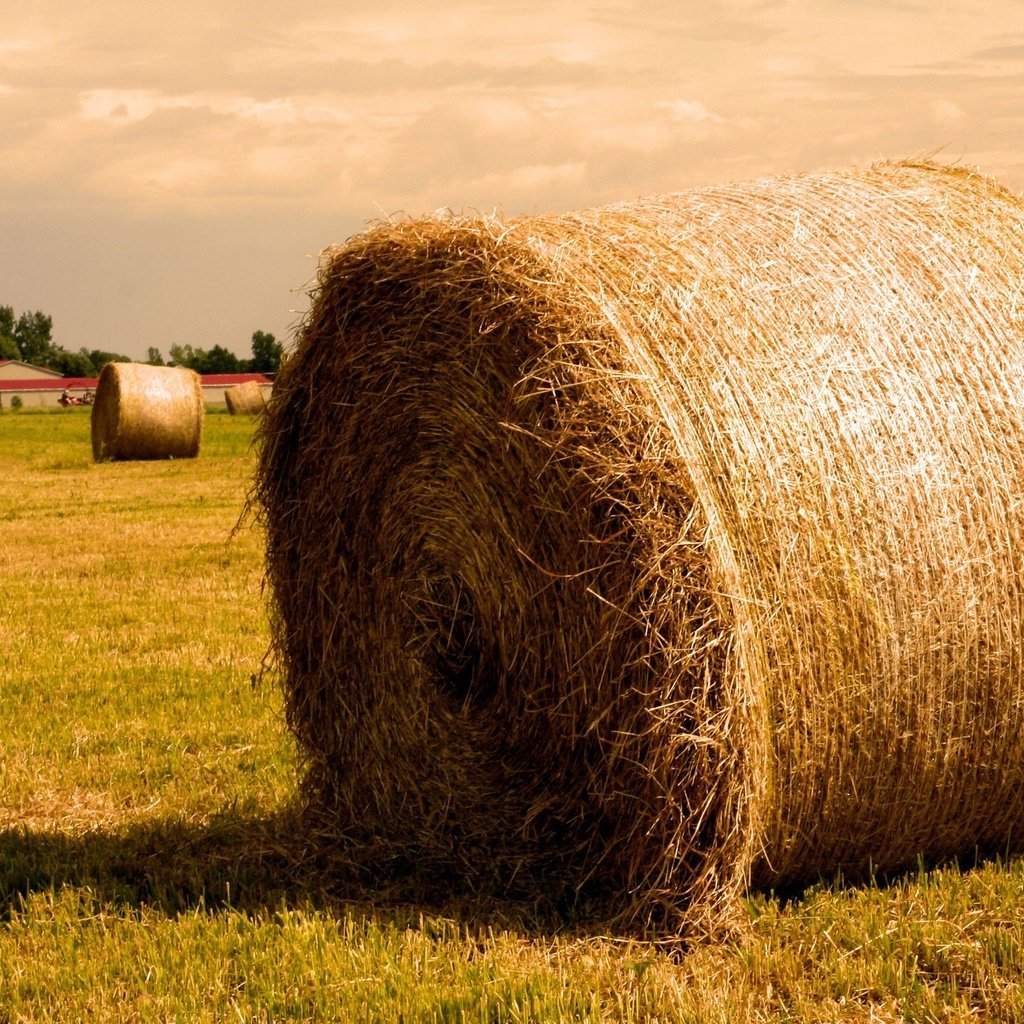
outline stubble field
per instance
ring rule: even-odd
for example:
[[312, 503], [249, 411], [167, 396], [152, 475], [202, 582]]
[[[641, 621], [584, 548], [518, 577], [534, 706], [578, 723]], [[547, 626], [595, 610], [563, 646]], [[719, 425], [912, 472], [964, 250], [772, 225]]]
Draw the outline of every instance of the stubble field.
[[259, 531], [251, 522], [238, 526], [254, 464], [252, 419], [210, 414], [201, 458], [191, 462], [92, 464], [87, 410], [0, 412], [0, 1021], [490, 1021], [1024, 1021], [1024, 870], [1020, 860], [918, 871], [888, 883], [857, 887], [824, 884], [785, 900], [765, 893], [750, 898], [745, 924], [727, 941], [697, 945], [686, 952], [535, 915], [528, 906], [428, 906], [346, 883], [323, 871], [323, 857], [293, 811], [298, 769], [273, 671], [256, 683], [268, 644]]

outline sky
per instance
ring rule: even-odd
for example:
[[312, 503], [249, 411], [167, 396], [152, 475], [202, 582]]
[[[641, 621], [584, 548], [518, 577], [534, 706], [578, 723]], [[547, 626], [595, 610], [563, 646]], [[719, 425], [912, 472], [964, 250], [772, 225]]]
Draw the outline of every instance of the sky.
[[307, 0], [294, 4], [255, 0], [1, 0], [0, 22], [0, 305], [52, 315], [54, 343], [145, 358], [148, 348], [221, 346], [248, 356], [253, 331], [269, 331], [288, 346], [308, 304], [320, 251], [391, 215], [425, 215], [439, 209], [520, 214], [558, 212], [714, 183], [866, 165], [877, 159], [926, 156], [979, 169], [1024, 193], [1024, 0], [524, 0]]

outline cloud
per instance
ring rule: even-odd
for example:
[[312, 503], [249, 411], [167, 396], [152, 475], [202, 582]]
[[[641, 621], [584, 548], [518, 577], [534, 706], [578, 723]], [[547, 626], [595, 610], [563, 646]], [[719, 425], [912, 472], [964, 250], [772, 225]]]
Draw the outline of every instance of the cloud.
[[159, 110], [199, 106], [196, 102], [180, 97], [165, 97], [151, 90], [127, 89], [91, 89], [79, 94], [82, 117], [86, 120], [108, 119], [124, 123], [136, 122], [146, 119]]
[[710, 112], [700, 100], [680, 99], [675, 100], [659, 101], [655, 104], [656, 109], [665, 111], [671, 120], [678, 122], [710, 122], [714, 124], [722, 124], [724, 119]]
[[[74, 190], [144, 207], [149, 204], [207, 205], [283, 198], [312, 207], [345, 201], [355, 210], [379, 204], [459, 205], [458, 191], [471, 183], [474, 201], [504, 205], [512, 195], [534, 204], [574, 183], [582, 201], [617, 190], [641, 191], [671, 181], [682, 161], [694, 176], [714, 168], [816, 165], [831, 144], [836, 154], [882, 153], [895, 116], [885, 107], [900, 92], [905, 98], [895, 117], [913, 113], [907, 98], [919, 96], [914, 132], [898, 128], [916, 144], [929, 130], [958, 133], [976, 110], [971, 85], [960, 98], [904, 66], [906, 9], [874, 8], [875, 25], [857, 26], [854, 6], [841, 6], [831, 22], [794, 0], [709, 3], [697, 18], [662, 0], [655, 0], [649, 20], [638, 19], [634, 6], [612, 0], [588, 13], [577, 4], [525, 2], [508, 12], [491, 3], [454, 2], [429, 9], [388, 0], [346, 15], [313, 0], [290, 22], [262, 20], [263, 3], [224, 49], [233, 5], [218, 4], [209, 29], [174, 73], [164, 76], [168, 53], [156, 51], [145, 18], [130, 19], [126, 31], [141, 47], [133, 60], [90, 71], [73, 95], [74, 115], [54, 112], [24, 145], [23, 173], [56, 146], [76, 153]], [[77, 52], [94, 56], [102, 42], [76, 24], [72, 34], [88, 43]], [[871, 60], [848, 67], [858, 31], [870, 50]], [[184, 37], [171, 35], [169, 48], [178, 53]], [[54, 181], [62, 169], [60, 160], [47, 172]], [[768, 26], [760, 36], [745, 29]]]
[[6, 59], [19, 54], [29, 53], [36, 49], [40, 48], [40, 44], [27, 38], [9, 37], [7, 38], [0, 38], [0, 58]]
[[[619, 48], [615, 37], [594, 20], [581, 5], [565, 0], [553, 0], [549, 3], [525, 2], [511, 6], [490, 2], [465, 0], [440, 4], [376, 4], [339, 17], [335, 8], [323, 15], [300, 20], [275, 38], [275, 56], [279, 60], [289, 51], [294, 61], [332, 62], [340, 60], [396, 60], [413, 67], [446, 62], [456, 55], [477, 64], [504, 67], [528, 67], [547, 59], [572, 64], [596, 63]], [[259, 49], [250, 49], [248, 60], [260, 54]]]
[[[5, 11], [0, 47], [0, 99], [6, 148], [0, 167], [0, 211], [30, 239], [49, 225], [50, 251], [26, 252], [18, 273], [38, 262], [40, 287], [89, 298], [72, 273], [54, 278], [51, 240], [75, 236], [86, 256], [68, 261], [78, 271], [89, 262], [89, 237], [134, 230], [132, 256], [106, 270], [123, 279], [147, 249], [142, 224], [174, 225], [176, 258], [202, 260], [227, 229], [263, 241], [262, 261], [277, 247], [312, 251], [357, 229], [383, 211], [425, 212], [440, 207], [518, 212], [569, 209], [702, 183], [821, 169], [935, 149], [1024, 187], [1023, 4], [998, 0], [961, 5], [879, 0], [707, 0], [701, 5], [629, 0], [524, 0], [510, 7], [495, 0], [376, 0], [369, 6], [310, 0], [283, 13], [277, 0], [177, 0], [173, 6], [110, 1], [34, 0]], [[140, 297], [171, 271], [165, 266], [137, 289]], [[196, 292], [210, 272], [188, 279]], [[245, 245], [231, 256], [245, 263]]]
[[264, 99], [242, 94], [223, 94], [163, 95], [151, 90], [95, 89], [83, 92], [79, 97], [82, 117], [85, 121], [102, 120], [125, 124], [143, 121], [158, 113], [171, 110], [205, 110], [212, 115], [233, 117], [258, 123], [269, 127], [294, 125], [301, 122], [309, 124], [342, 124], [350, 120], [344, 108], [329, 97], [279, 97]]
[[173, 192], [177, 194], [192, 192], [204, 192], [219, 185], [225, 176], [223, 163], [215, 159], [200, 157], [177, 157], [153, 169], [148, 179], [149, 183], [157, 188]]
[[1011, 62], [1024, 62], [1024, 44], [1013, 44], [987, 48], [971, 54], [971, 59], [982, 61]]
[[956, 126], [965, 119], [966, 114], [963, 108], [959, 103], [946, 99], [936, 99], [930, 105], [931, 120], [940, 127], [949, 127]]

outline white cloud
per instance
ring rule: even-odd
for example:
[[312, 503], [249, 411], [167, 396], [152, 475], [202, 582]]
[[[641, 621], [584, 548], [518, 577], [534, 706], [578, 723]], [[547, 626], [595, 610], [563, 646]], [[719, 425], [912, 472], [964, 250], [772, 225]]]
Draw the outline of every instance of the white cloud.
[[670, 120], [678, 122], [702, 122], [706, 121], [716, 124], [724, 123], [724, 119], [710, 112], [704, 104], [697, 100], [675, 99], [676, 100], [658, 101], [655, 105], [656, 109], [664, 111], [668, 114]]
[[554, 0], [546, 4], [524, 2], [511, 6], [478, 0], [471, 2], [423, 4], [415, 3], [380, 5], [339, 15], [334, 7], [322, 16], [310, 15], [277, 34], [272, 43], [250, 48], [245, 60], [250, 67], [267, 57], [280, 63], [290, 52], [293, 60], [330, 62], [339, 60], [394, 61], [420, 67], [455, 59], [497, 68], [528, 67], [549, 58], [571, 64], [589, 64], [606, 58], [620, 49], [615, 33], [594, 18], [586, 7], [570, 0]]
[[217, 185], [224, 179], [224, 166], [217, 160], [201, 157], [180, 157], [156, 168], [150, 173], [148, 182], [160, 189], [178, 194], [205, 191], [212, 185]]
[[6, 59], [18, 55], [27, 54], [44, 49], [49, 41], [45, 39], [33, 39], [25, 37], [0, 38], [0, 59]]
[[108, 88], [87, 90], [78, 95], [82, 117], [87, 120], [109, 119], [122, 122], [133, 122], [147, 119], [156, 111], [186, 107], [194, 107], [198, 104], [181, 97], [168, 97], [151, 90], [123, 89]]
[[481, 132], [513, 135], [529, 131], [536, 122], [537, 114], [529, 94], [518, 96], [507, 94], [495, 94], [483, 92], [458, 100], [460, 115], [474, 125]]
[[961, 105], [947, 99], [937, 99], [931, 103], [930, 112], [932, 122], [941, 127], [953, 126], [963, 121], [966, 115]]
[[582, 160], [554, 165], [533, 165], [514, 168], [508, 176], [513, 189], [520, 190], [534, 190], [548, 187], [554, 184], [561, 185], [581, 181], [585, 178], [586, 164]]
[[346, 110], [330, 99], [318, 97], [283, 97], [263, 100], [244, 95], [219, 94], [197, 95], [164, 95], [152, 90], [110, 89], [91, 89], [79, 94], [79, 100], [82, 117], [86, 120], [109, 120], [124, 124], [143, 121], [158, 113], [173, 110], [204, 110], [217, 115], [227, 115], [273, 127], [301, 123], [344, 123], [349, 120]]
[[302, 169], [307, 166], [304, 152], [293, 147], [284, 145], [264, 146], [253, 149], [248, 155], [247, 164], [253, 173], [261, 177], [275, 180], [290, 179], [301, 176]]

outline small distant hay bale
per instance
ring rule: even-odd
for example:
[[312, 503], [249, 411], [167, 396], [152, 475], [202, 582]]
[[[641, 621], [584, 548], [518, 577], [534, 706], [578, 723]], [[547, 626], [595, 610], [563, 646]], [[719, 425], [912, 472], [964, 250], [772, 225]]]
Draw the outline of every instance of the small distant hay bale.
[[716, 928], [748, 886], [781, 886], [1024, 843], [1024, 200], [975, 172], [920, 163], [883, 163], [867, 169], [705, 188], [560, 216], [515, 219], [437, 218], [382, 224], [325, 254], [311, 308], [264, 417], [256, 492], [267, 526], [267, 571], [288, 720], [306, 760], [305, 794], [348, 859], [420, 867], [446, 881], [601, 900], [630, 921]]
[[224, 394], [227, 407], [231, 415], [259, 415], [265, 410], [266, 400], [263, 388], [258, 381], [248, 381], [226, 389]]
[[92, 448], [95, 461], [195, 458], [200, 451], [204, 418], [204, 410], [200, 377], [193, 370], [175, 367], [158, 367], [145, 364], [112, 362], [105, 365], [99, 376], [91, 417]]

